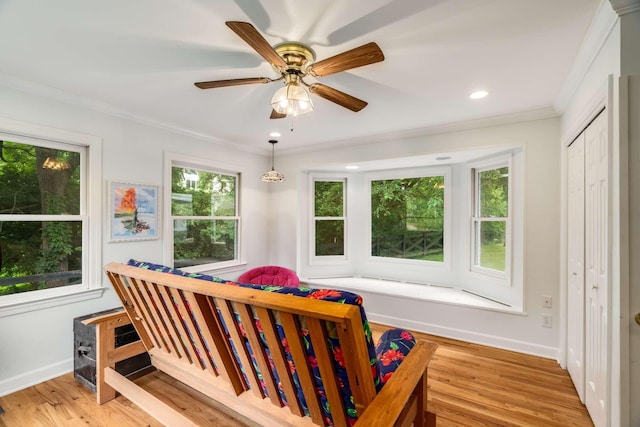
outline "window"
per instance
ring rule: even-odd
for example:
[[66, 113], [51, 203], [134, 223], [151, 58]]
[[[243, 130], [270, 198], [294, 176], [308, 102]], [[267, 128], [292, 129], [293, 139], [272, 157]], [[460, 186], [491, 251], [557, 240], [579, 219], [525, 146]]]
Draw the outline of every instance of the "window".
[[223, 267], [237, 263], [239, 256], [239, 243], [240, 223], [238, 195], [239, 174], [206, 168], [188, 164], [171, 163], [171, 197], [172, 257], [175, 268], [180, 268], [197, 266], [203, 269]]
[[423, 177], [406, 178], [371, 181], [371, 256], [433, 261], [442, 262], [444, 258], [444, 176], [427, 176]]
[[[330, 164], [327, 168], [307, 171], [309, 185], [300, 187], [301, 214], [300, 257], [299, 276], [309, 280], [342, 278], [341, 286], [358, 291], [364, 284], [358, 278], [390, 281], [392, 285], [381, 284], [378, 289], [396, 295], [429, 299], [436, 288], [464, 291], [486, 298], [511, 311], [522, 310], [524, 290], [524, 150], [520, 147], [501, 147], [457, 152], [451, 154], [460, 160], [449, 164], [440, 164], [432, 158], [422, 156], [366, 162], [361, 171], [342, 172], [340, 165]], [[417, 294], [415, 285], [430, 285]], [[354, 288], [347, 287], [351, 278]], [[483, 300], [477, 307], [485, 307]]]
[[102, 172], [100, 155], [90, 155], [101, 152], [101, 139], [94, 136], [0, 118], [0, 317], [12, 315], [100, 297], [104, 290], [102, 286], [101, 226], [89, 227], [89, 223], [102, 224]]
[[313, 219], [314, 227], [313, 232], [314, 252], [315, 256], [345, 256], [345, 250], [345, 180], [321, 180], [317, 179], [313, 181], [313, 203], [314, 215]]
[[83, 283], [83, 250], [87, 245], [86, 227], [88, 223], [84, 203], [84, 148], [44, 142], [32, 143], [5, 140], [0, 142], [0, 228], [0, 296], [62, 287]]
[[473, 227], [472, 247], [473, 255], [472, 270], [504, 275], [508, 270], [510, 249], [509, 228], [509, 167], [505, 165], [486, 169], [475, 169], [474, 196], [474, 214], [472, 219]]

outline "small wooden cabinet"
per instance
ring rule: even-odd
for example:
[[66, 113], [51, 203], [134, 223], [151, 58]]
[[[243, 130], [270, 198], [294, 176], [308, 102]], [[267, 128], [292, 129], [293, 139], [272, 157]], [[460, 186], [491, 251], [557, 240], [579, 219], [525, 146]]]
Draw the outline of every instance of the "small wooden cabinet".
[[103, 382], [103, 367], [111, 367], [121, 374], [128, 378], [137, 378], [155, 369], [152, 365], [149, 357], [126, 313], [121, 308], [117, 308], [82, 316], [74, 319], [74, 379], [99, 395], [97, 397], [99, 404], [116, 396], [114, 391], [106, 385], [100, 387], [96, 386]]

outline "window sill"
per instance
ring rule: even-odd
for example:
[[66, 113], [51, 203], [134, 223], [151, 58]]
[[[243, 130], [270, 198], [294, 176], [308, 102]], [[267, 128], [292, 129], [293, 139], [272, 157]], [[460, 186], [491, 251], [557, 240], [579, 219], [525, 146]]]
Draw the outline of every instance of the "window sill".
[[198, 273], [205, 274], [218, 277], [220, 275], [246, 270], [247, 264], [246, 262], [240, 262], [216, 268], [202, 268], [202, 266], [196, 266], [190, 267], [180, 268], [180, 270], [191, 273]]
[[64, 288], [60, 288], [33, 292], [0, 297], [0, 318], [34, 311], [38, 311], [62, 305], [70, 304], [96, 298], [100, 298], [106, 289], [102, 287], [90, 289], [86, 289], [87, 286], [77, 285]]
[[420, 284], [359, 277], [338, 277], [336, 278], [312, 278], [304, 280], [305, 284], [314, 287], [330, 288], [355, 292], [366, 292], [395, 297], [468, 307], [485, 310], [504, 312], [515, 314], [526, 314], [521, 307], [515, 307], [506, 305], [451, 286], [428, 284]]

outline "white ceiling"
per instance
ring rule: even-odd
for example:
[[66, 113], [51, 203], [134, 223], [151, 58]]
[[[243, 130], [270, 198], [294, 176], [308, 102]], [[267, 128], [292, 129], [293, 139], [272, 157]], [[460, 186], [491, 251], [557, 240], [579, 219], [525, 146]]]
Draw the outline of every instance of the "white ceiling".
[[[348, 141], [476, 119], [551, 108], [558, 95], [601, 0], [289, 0], [102, 0], [0, 0], [0, 71], [4, 77], [32, 83], [66, 93], [119, 112], [250, 149], [268, 149], [269, 131], [281, 131], [279, 151], [329, 142]], [[369, 102], [366, 108], [357, 114], [314, 95], [315, 112], [295, 118], [293, 133], [290, 119], [270, 120], [270, 99], [280, 83], [199, 90], [193, 82], [232, 78], [277, 76], [268, 64], [224, 24], [230, 20], [251, 22], [271, 44], [296, 40], [311, 45], [320, 60], [372, 41], [379, 43], [386, 61], [319, 79], [323, 83]], [[480, 88], [491, 92], [484, 100], [470, 100], [467, 95]]]

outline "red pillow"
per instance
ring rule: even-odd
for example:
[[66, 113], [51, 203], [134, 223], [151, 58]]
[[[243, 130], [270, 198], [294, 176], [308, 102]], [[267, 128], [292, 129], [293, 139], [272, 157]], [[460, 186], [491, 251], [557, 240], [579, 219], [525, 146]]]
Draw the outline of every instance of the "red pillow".
[[238, 283], [245, 283], [261, 285], [272, 285], [286, 287], [299, 287], [299, 279], [296, 273], [288, 268], [277, 266], [262, 266], [250, 270], [242, 274], [238, 279]]

